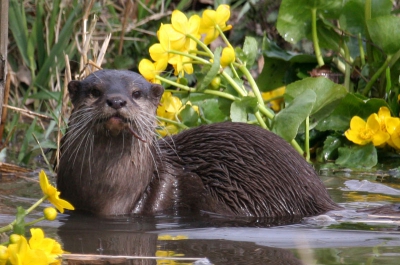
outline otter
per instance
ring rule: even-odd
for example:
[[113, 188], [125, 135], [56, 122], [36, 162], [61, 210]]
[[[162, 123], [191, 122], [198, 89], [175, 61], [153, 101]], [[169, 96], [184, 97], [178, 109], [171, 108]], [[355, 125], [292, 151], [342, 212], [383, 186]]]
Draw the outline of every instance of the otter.
[[175, 214], [207, 212], [223, 216], [258, 217], [301, 217], [317, 215], [340, 207], [332, 201], [322, 182], [310, 164], [282, 138], [260, 127], [243, 123], [227, 122], [205, 125], [186, 130], [178, 134], [159, 139], [156, 134], [157, 119], [155, 113], [164, 90], [161, 85], [149, 83], [139, 74], [126, 70], [98, 70], [81, 81], [71, 81], [67, 86], [73, 106], [67, 131], [63, 138], [57, 180], [57, 185], [61, 197], [72, 203], [77, 209], [104, 216], [130, 214], [154, 214], [170, 211]]

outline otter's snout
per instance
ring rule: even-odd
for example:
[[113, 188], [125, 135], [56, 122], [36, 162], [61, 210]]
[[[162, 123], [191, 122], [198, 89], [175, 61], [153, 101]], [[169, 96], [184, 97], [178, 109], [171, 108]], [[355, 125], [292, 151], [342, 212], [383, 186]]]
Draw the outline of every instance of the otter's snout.
[[112, 108], [116, 110], [117, 110], [123, 107], [127, 104], [127, 101], [119, 97], [114, 97], [106, 100], [107, 105]]

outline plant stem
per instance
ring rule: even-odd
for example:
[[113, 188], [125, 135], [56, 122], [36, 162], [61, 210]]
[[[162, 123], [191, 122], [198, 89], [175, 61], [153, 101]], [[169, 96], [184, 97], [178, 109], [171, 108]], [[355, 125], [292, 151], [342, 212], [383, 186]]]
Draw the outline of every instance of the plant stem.
[[44, 216], [42, 217], [41, 217], [30, 222], [26, 223], [25, 222], [25, 226], [30, 226], [46, 219], [45, 218]]
[[258, 110], [255, 114], [255, 116], [257, 119], [257, 120], [262, 128], [266, 129], [270, 130], [269, 129], [263, 119], [259, 111]]
[[297, 150], [299, 154], [303, 156], [304, 154], [304, 152], [295, 139], [294, 139], [289, 143], [293, 146], [292, 147], [296, 148], [294, 149]]
[[193, 40], [206, 52], [210, 58], [214, 58], [213, 52], [208, 48], [208, 46], [203, 43], [203, 42], [192, 35], [190, 34], [185, 35]]
[[304, 147], [306, 154], [306, 161], [310, 162], [310, 156], [309, 139], [309, 117], [308, 115], [305, 121], [305, 147]]
[[247, 91], [243, 88], [238, 85], [235, 81], [227, 72], [224, 71], [221, 73], [233, 87], [239, 94], [241, 97], [247, 96]]
[[345, 64], [344, 62], [345, 68], [344, 85], [348, 92], [350, 92], [350, 73], [351, 75], [350, 69], [351, 71], [349, 63], [350, 61], [350, 53], [348, 47], [346, 43], [343, 43], [343, 46], [345, 54]]
[[364, 89], [363, 94], [365, 96], [367, 96], [371, 89], [373, 85], [381, 74], [385, 71], [389, 64], [391, 57], [392, 56], [388, 55], [387, 59], [386, 59], [384, 64], [376, 71], [367, 84]]
[[362, 42], [361, 33], [359, 33], [358, 36], [358, 43], [360, 55], [361, 61], [361, 69], [365, 64], [365, 55], [363, 46]]
[[[34, 204], [27, 210], [25, 212], [25, 217], [28, 214], [39, 205], [45, 200], [47, 199], [48, 195], [45, 195]], [[9, 224], [3, 227], [0, 227], [0, 233], [6, 232], [12, 230], [14, 225], [15, 225], [16, 221], [16, 219]]]
[[317, 34], [317, 21], [316, 16], [317, 10], [316, 8], [312, 8], [311, 10], [312, 14], [312, 36], [314, 48], [315, 52], [319, 67], [323, 66], [324, 64], [323, 57], [322, 57]]
[[220, 25], [216, 25], [215, 28], [219, 31], [220, 35], [220, 36], [229, 47], [233, 48], [229, 41], [226, 37], [222, 30], [219, 26]]
[[190, 128], [182, 123], [178, 122], [168, 119], [158, 116], [157, 115], [157, 119], [164, 122], [175, 125], [183, 129], [185, 129]]
[[260, 105], [264, 105], [264, 101], [260, 92], [258, 86], [255, 81], [253, 77], [245, 65], [244, 66], [243, 64], [239, 66], [239, 70], [245, 75], [255, 96], [256, 97], [259, 104]]
[[187, 57], [200, 62], [207, 65], [208, 64], [212, 64], [209, 61], [195, 55], [189, 54], [191, 53], [186, 53], [174, 50], [168, 50], [168, 54], [169, 53], [175, 54]]
[[[193, 88], [189, 87], [185, 85], [180, 84], [170, 80], [157, 75], [156, 74], [156, 78], [162, 81], [171, 85], [179, 88], [185, 91], [186, 92], [193, 93], [200, 92]], [[230, 94], [224, 92], [213, 90], [207, 89], [203, 91], [202, 92], [206, 94], [214, 95], [235, 101], [240, 101], [241, 99]], [[171, 91], [173, 93], [177, 91]]]
[[[366, 43], [367, 57], [369, 65], [370, 65], [374, 62], [373, 58], [371, 40], [368, 30], [366, 30]], [[371, 19], [372, 15], [371, 14], [371, 0], [365, 0], [365, 6], [364, 13], [365, 19], [364, 24], [365, 22], [365, 29], [366, 27], [367, 21]]]

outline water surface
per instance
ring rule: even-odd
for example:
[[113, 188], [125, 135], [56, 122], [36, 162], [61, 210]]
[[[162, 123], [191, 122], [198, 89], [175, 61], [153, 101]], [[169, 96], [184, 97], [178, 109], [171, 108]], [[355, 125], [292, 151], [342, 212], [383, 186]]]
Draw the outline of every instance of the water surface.
[[[231, 219], [208, 215], [184, 217], [165, 216], [147, 217], [123, 216], [108, 218], [101, 218], [78, 214], [61, 214], [56, 222], [41, 222], [37, 226], [43, 228], [47, 236], [55, 238], [61, 242], [66, 250], [74, 254], [87, 254], [106, 255], [102, 264], [400, 264], [400, 234], [399, 230], [400, 216], [396, 203], [399, 199], [399, 184], [375, 181], [377, 174], [363, 175], [329, 171], [321, 176], [333, 199], [346, 209], [324, 215], [300, 220], [278, 220], [278, 225], [271, 226], [271, 220]], [[16, 205], [27, 208], [41, 196], [36, 173], [23, 178], [3, 175], [0, 179], [0, 226], [13, 221]], [[116, 255], [150, 257], [170, 257], [170, 259], [128, 259], [107, 259]], [[27, 221], [41, 216], [41, 210], [49, 204], [45, 204], [37, 209]], [[94, 264], [87, 261], [70, 264]]]

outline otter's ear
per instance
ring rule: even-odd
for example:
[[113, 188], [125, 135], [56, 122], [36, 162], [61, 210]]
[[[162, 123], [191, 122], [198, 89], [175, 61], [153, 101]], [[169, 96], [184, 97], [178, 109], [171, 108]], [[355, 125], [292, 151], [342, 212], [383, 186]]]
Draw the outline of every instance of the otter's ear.
[[72, 103], [76, 102], [76, 101], [78, 98], [79, 91], [81, 87], [81, 83], [80, 81], [72, 80], [74, 81], [70, 81], [68, 85], [69, 96], [70, 96]]
[[157, 84], [152, 84], [151, 87], [151, 97], [155, 99], [160, 100], [161, 97], [164, 91], [164, 89], [161, 85]]

